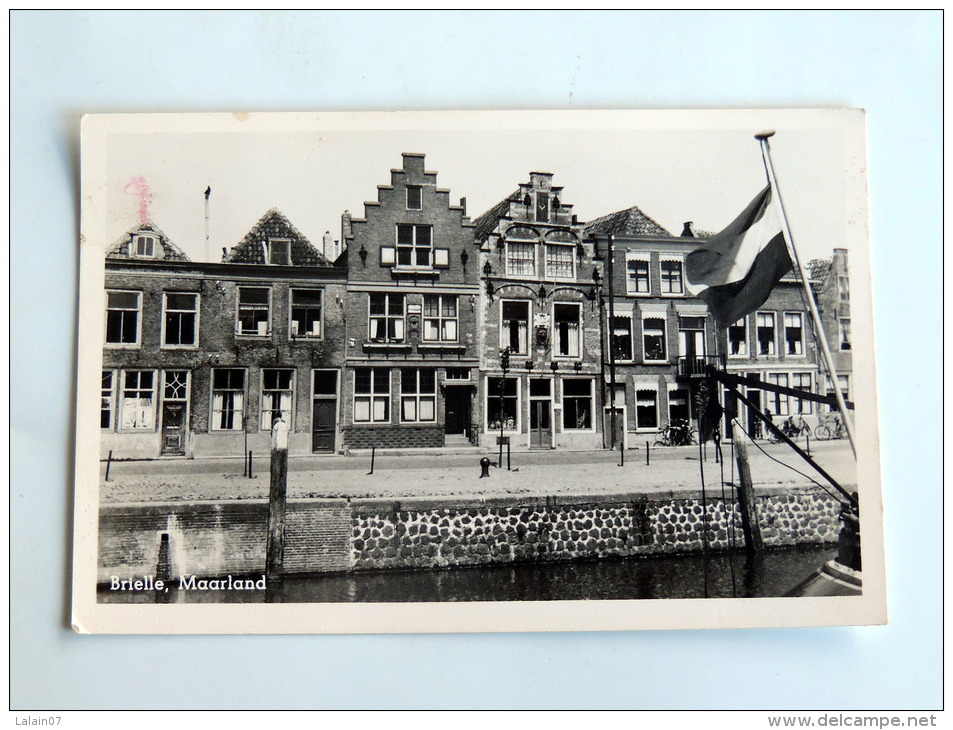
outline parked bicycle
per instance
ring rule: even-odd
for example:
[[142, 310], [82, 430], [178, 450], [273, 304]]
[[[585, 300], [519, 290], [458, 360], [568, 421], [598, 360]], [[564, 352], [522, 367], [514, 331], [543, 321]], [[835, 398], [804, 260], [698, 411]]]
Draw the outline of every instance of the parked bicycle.
[[839, 414], [835, 413], [830, 413], [823, 417], [821, 421], [814, 431], [814, 435], [818, 440], [841, 439], [845, 434], [845, 430]]
[[656, 435], [655, 446], [674, 446], [691, 445], [697, 443], [697, 430], [691, 427], [688, 421], [681, 419], [675, 419], [660, 429]]

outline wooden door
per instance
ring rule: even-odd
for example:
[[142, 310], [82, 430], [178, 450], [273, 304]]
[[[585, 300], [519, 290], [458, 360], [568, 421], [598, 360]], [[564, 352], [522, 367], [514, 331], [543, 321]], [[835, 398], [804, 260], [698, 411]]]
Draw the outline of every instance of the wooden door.
[[166, 455], [185, 455], [185, 403], [177, 402], [167, 402], [163, 404], [162, 417], [162, 435], [161, 454]]

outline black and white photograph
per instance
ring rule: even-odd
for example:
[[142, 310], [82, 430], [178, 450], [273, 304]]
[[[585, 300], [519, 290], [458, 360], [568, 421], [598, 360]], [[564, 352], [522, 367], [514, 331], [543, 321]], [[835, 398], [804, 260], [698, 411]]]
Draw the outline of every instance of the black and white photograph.
[[887, 622], [868, 228], [865, 113], [854, 109], [729, 111], [602, 111], [90, 115], [82, 127], [82, 217], [72, 625], [88, 633], [319, 633], [525, 631], [856, 625]]

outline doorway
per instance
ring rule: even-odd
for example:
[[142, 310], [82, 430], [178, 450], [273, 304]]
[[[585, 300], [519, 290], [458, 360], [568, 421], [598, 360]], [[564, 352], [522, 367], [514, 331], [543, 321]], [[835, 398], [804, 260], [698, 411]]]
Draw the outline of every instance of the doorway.
[[530, 449], [551, 449], [553, 444], [552, 423], [552, 412], [551, 393], [552, 381], [547, 379], [529, 380], [530, 402]]
[[313, 370], [312, 442], [312, 453], [333, 453], [335, 447], [338, 397], [338, 372], [334, 370]]
[[445, 434], [450, 435], [464, 435], [470, 438], [471, 405], [470, 386], [446, 386], [444, 399], [445, 407]]
[[185, 455], [185, 420], [186, 404], [182, 402], [164, 402], [162, 413], [162, 434], [161, 455]]

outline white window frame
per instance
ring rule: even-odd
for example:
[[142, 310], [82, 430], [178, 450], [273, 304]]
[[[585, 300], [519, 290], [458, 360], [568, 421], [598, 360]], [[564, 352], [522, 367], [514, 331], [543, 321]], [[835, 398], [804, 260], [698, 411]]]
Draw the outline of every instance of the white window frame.
[[[803, 389], [803, 383], [796, 383], [795, 380], [803, 380], [806, 376], [808, 388], [807, 392], [814, 393], [814, 382], [813, 373], [809, 372], [792, 372], [790, 378], [790, 387], [797, 389]], [[794, 408], [797, 410], [796, 415], [809, 415], [813, 413], [813, 402], [809, 400], [797, 398], [796, 396], [792, 396], [795, 401]]]
[[[786, 417], [791, 415], [790, 400], [791, 396], [785, 393], [773, 392], [765, 390], [763, 392], [767, 394], [771, 406], [774, 406], [773, 416], [781, 416]], [[790, 378], [788, 372], [772, 372], [767, 374], [767, 382], [782, 387], [790, 387]]]
[[[355, 368], [353, 372], [353, 404], [352, 419], [355, 424], [376, 423], [392, 423], [391, 413], [392, 381], [393, 368], [365, 366], [360, 368]], [[370, 391], [366, 393], [359, 393], [356, 388], [358, 370], [370, 369]], [[374, 388], [377, 381], [377, 371], [386, 371], [387, 392], [376, 392]], [[374, 407], [375, 399], [385, 402], [386, 412], [383, 418], [375, 418]], [[358, 420], [357, 415], [358, 401], [367, 401], [368, 411], [368, 418]]]
[[469, 367], [454, 367], [448, 366], [445, 370], [444, 382], [469, 382], [472, 378], [471, 374], [473, 369]]
[[[507, 276], [522, 278], [536, 278], [539, 267], [539, 242], [535, 240], [523, 239], [507, 239], [505, 245], [505, 268]], [[532, 266], [532, 271], [528, 272], [523, 271], [517, 272], [513, 265], [514, 259], [512, 255], [512, 247], [518, 247], [522, 246], [530, 250], [532, 255], [515, 260], [522, 262], [530, 262]]]
[[[551, 319], [553, 332], [552, 343], [552, 355], [553, 359], [558, 361], [577, 360], [581, 360], [583, 356], [583, 326], [582, 305], [578, 302], [567, 301], [563, 302], [552, 302]], [[560, 332], [558, 328], [558, 323], [556, 319], [556, 310], [557, 306], [572, 306], [576, 308], [578, 315], [576, 322], [577, 326], [575, 346], [575, 354], [571, 353], [567, 354], [559, 353], [560, 345]]]
[[[291, 239], [287, 238], [269, 238], [267, 242], [263, 242], [265, 258], [265, 263], [270, 266], [290, 266], [292, 262], [291, 253]], [[276, 249], [275, 244], [279, 244], [285, 247], [287, 254], [287, 262], [277, 263], [272, 260]]]
[[[668, 339], [668, 318], [664, 312], [646, 311], [641, 311], [641, 344], [643, 357], [642, 362], [648, 364], [666, 364], [670, 362], [670, 345]], [[663, 358], [659, 359], [649, 358], [645, 345], [646, 331], [646, 319], [661, 320], [663, 324], [662, 333], [662, 341], [664, 348]]]
[[[158, 372], [153, 369], [130, 368], [121, 371], [121, 380], [119, 384], [119, 418], [117, 424], [117, 431], [130, 433], [155, 432], [158, 425]], [[128, 390], [151, 392], [151, 415], [152, 423], [144, 426], [125, 426], [127, 407], [125, 393]], [[127, 388], [127, 376], [133, 373], [147, 373], [151, 374], [151, 389], [145, 389], [138, 387], [133, 389]]]
[[[324, 289], [303, 287], [294, 287], [289, 290], [288, 308], [288, 331], [292, 338], [317, 340], [323, 339], [324, 335], [325, 294]], [[318, 294], [320, 299], [318, 325], [318, 333], [309, 332], [301, 333], [300, 331], [295, 332], [294, 326], [296, 323], [294, 318], [295, 308], [296, 307], [294, 298], [295, 292], [305, 292]], [[314, 305], [308, 304], [302, 304], [297, 306], [308, 308], [313, 308]]]
[[[437, 417], [437, 375], [436, 368], [413, 367], [413, 368], [400, 368], [400, 423], [436, 423]], [[421, 391], [421, 370], [428, 370], [433, 372], [433, 391]], [[405, 418], [404, 407], [406, 401], [413, 402], [416, 418]], [[430, 402], [432, 406], [432, 418], [423, 418], [421, 414], [421, 405], [425, 402]], [[405, 379], [412, 371], [414, 391], [405, 391]], [[408, 382], [406, 386], [412, 385]]]
[[[136, 348], [140, 346], [141, 342], [143, 297], [143, 292], [134, 290], [106, 289], [106, 302], [104, 332], [105, 347], [112, 348]], [[122, 312], [131, 312], [135, 311], [136, 321], [136, 337], [134, 342], [112, 342], [108, 341], [109, 331], [109, 314], [111, 311]], [[110, 308], [109, 303], [109, 294], [135, 294], [137, 305], [135, 310], [126, 308]]]
[[[777, 312], [759, 311], [755, 313], [755, 333], [756, 357], [778, 358], [777, 338], [778, 334], [777, 319]], [[773, 333], [771, 343], [771, 351], [768, 353], [761, 353], [761, 339], [759, 331], [761, 329], [760, 318], [763, 316], [771, 318]]]
[[[368, 341], [378, 343], [403, 343], [407, 341], [407, 321], [406, 323], [408, 305], [405, 292], [368, 292], [368, 326], [367, 337]], [[375, 295], [384, 296], [384, 314], [371, 314], [371, 302]], [[391, 297], [399, 297], [402, 303], [400, 316], [390, 314]], [[373, 335], [373, 324], [380, 319], [384, 321], [384, 337], [376, 339]], [[389, 322], [392, 320], [400, 323], [400, 336], [397, 336], [395, 326], [395, 337], [389, 337]]]
[[522, 351], [516, 351], [510, 350], [511, 356], [527, 356], [531, 350], [532, 342], [533, 303], [529, 300], [519, 299], [501, 299], [499, 311], [499, 326], [500, 338], [499, 347], [502, 349], [510, 347], [510, 333], [509, 328], [504, 325], [505, 322], [514, 320], [504, 320], [503, 309], [504, 311], [504, 303], [514, 303], [525, 304], [527, 313], [526, 326], [526, 348]]
[[[485, 432], [489, 434], [495, 433], [499, 434], [500, 430], [499, 425], [491, 428], [491, 414], [494, 408], [498, 408], [500, 395], [496, 387], [491, 386], [490, 381], [503, 378], [503, 375], [488, 375], [486, 380], [485, 397], [484, 422]], [[516, 402], [514, 426], [511, 430], [504, 425], [503, 434], [517, 434], [521, 432], [521, 423], [524, 416], [522, 408], [522, 387], [521, 378], [508, 374], [504, 380], [516, 382]], [[509, 396], [504, 396], [504, 402]]]
[[[135, 234], [131, 240], [129, 253], [131, 258], [154, 259], [158, 258], [159, 241], [157, 235], [149, 233]], [[140, 241], [151, 240], [151, 253], [139, 253], [139, 247]]]
[[[651, 296], [651, 259], [650, 254], [627, 251], [625, 258], [625, 270], [626, 292], [628, 296], [643, 297]], [[635, 283], [636, 279], [630, 277], [629, 262], [635, 262], [644, 263], [645, 267], [646, 289], [644, 292], [634, 290], [631, 285]]]
[[[747, 358], [749, 355], [748, 351], [750, 346], [749, 340], [750, 334], [748, 323], [748, 316], [746, 315], [736, 322], [730, 325], [726, 329], [726, 345], [728, 352], [728, 357], [738, 359]], [[742, 351], [738, 353], [731, 353], [731, 329], [741, 326], [744, 330], [744, 335]]]
[[667, 399], [668, 421], [670, 423], [674, 420], [672, 413], [673, 394], [678, 393], [683, 393], [685, 397], [685, 407], [687, 411], [687, 417], [684, 419], [689, 422], [692, 420], [691, 393], [688, 388], [676, 385], [669, 385], [667, 391]]
[[633, 332], [633, 314], [628, 311], [614, 313], [612, 317], [609, 317], [609, 341], [610, 353], [613, 353], [613, 339], [616, 333], [616, 328], [612, 319], [627, 319], [629, 323], [628, 327], [629, 343], [629, 357], [625, 358], [614, 357], [614, 362], [619, 363], [629, 363], [634, 362], [635, 352], [635, 342]]
[[[663, 297], [684, 297], [686, 293], [685, 280], [685, 276], [684, 257], [680, 255], [668, 254], [661, 254], [659, 257], [659, 267], [658, 265], [659, 277], [660, 295]], [[663, 274], [663, 265], [673, 263], [678, 264], [679, 270], [679, 291], [675, 292], [665, 290], [666, 284], [666, 280]]]
[[[119, 370], [102, 369], [103, 382], [109, 375], [109, 384], [108, 389], [105, 385], [101, 386], [101, 415], [100, 428], [104, 431], [116, 431], [118, 410], [117, 405], [117, 389], [119, 377]], [[103, 408], [104, 402], [108, 402], [109, 421], [108, 425], [102, 425], [102, 414], [105, 409]]]
[[[595, 407], [594, 378], [574, 377], [563, 377], [561, 381], [560, 391], [562, 408], [561, 411], [561, 421], [560, 425], [563, 432], [587, 433], [595, 432], [596, 422], [594, 407]], [[566, 419], [568, 411], [566, 407], [567, 400], [566, 389], [566, 382], [589, 382], [589, 394], [588, 398], [589, 406], [589, 413], [590, 427], [566, 427]], [[570, 395], [569, 398], [574, 399], [581, 399], [583, 396]]]
[[[576, 258], [576, 247], [574, 243], [552, 242], [548, 241], [543, 243], [543, 257], [545, 277], [551, 279], [568, 281], [576, 278], [577, 265]], [[568, 258], [571, 270], [568, 275], [554, 273], [551, 269], [550, 260], [550, 251], [559, 253], [565, 255], [568, 251]]]
[[[636, 432], [645, 433], [653, 433], [658, 431], [661, 427], [660, 412], [660, 395], [657, 383], [645, 383], [635, 382], [633, 391], [634, 399], [634, 422]], [[641, 403], [639, 397], [639, 393], [644, 391], [653, 392], [654, 396], [655, 422], [655, 426], [641, 426], [639, 422], [639, 408]]]
[[[805, 338], [805, 324], [806, 320], [803, 312], [793, 311], [785, 311], [782, 316], [783, 318], [783, 330], [784, 352], [785, 357], [804, 357], [806, 353]], [[790, 353], [788, 350], [788, 317], [796, 317], [800, 319], [800, 327], [801, 333], [798, 342], [798, 348], [801, 352]]]
[[[434, 226], [430, 224], [408, 223], [397, 223], [394, 228], [395, 242], [395, 269], [406, 271], [412, 270], [421, 271], [430, 271], [434, 268], [435, 254]], [[400, 244], [400, 230], [401, 226], [409, 227], [412, 231], [412, 244]], [[418, 229], [428, 229], [430, 237], [429, 244], [426, 248], [417, 243]], [[428, 251], [428, 261], [425, 265], [417, 263], [417, 255], [418, 249]], [[400, 263], [400, 252], [409, 248], [411, 252], [411, 263], [407, 264]]]
[[[455, 343], [459, 341], [459, 313], [459, 297], [455, 294], [423, 294], [422, 328], [421, 333], [422, 341], [430, 342]], [[427, 297], [434, 297], [437, 301], [437, 315], [427, 315]], [[443, 315], [445, 300], [452, 300], [454, 305], [454, 316]], [[428, 321], [436, 322], [437, 337], [427, 337], [427, 327]], [[445, 324], [453, 322], [454, 337], [443, 337]]]
[[[197, 292], [175, 291], [163, 291], [162, 304], [161, 335], [161, 349], [196, 349], [199, 345], [199, 321], [201, 305], [201, 295]], [[166, 341], [167, 335], [167, 314], [187, 314], [191, 312], [194, 316], [193, 332], [194, 342], [186, 344], [171, 344]], [[169, 308], [169, 295], [178, 295], [193, 296], [195, 300], [195, 310], [175, 309]]]
[[[294, 430], [296, 403], [296, 382], [297, 372], [295, 368], [261, 368], [259, 375], [259, 431], [271, 431], [275, 423], [269, 414], [267, 427], [265, 424], [266, 420], [265, 416], [275, 410], [280, 410], [282, 415], [287, 411], [287, 421], [290, 431]], [[266, 394], [265, 381], [266, 373], [290, 374], [289, 388], [268, 388], [267, 393], [288, 394], [289, 407], [285, 409], [265, 409], [265, 398]]]
[[[243, 431], [245, 422], [245, 410], [247, 406], [248, 378], [248, 368], [234, 367], [216, 367], [211, 370], [209, 382], [210, 405], [209, 410], [209, 431], [228, 433]], [[231, 412], [236, 423], [230, 428], [216, 426], [216, 414], [220, 418], [225, 409], [215, 409], [215, 398], [216, 392], [227, 393], [239, 393], [241, 398], [240, 408], [233, 408], [226, 412]], [[216, 371], [236, 371], [242, 373], [242, 385], [240, 389], [228, 388], [216, 390], [215, 385], [215, 375]]]
[[[237, 337], [268, 337], [272, 335], [273, 313], [272, 301], [273, 297], [271, 287], [265, 286], [250, 286], [239, 286], [237, 289], [235, 331]], [[262, 333], [259, 327], [255, 332], [245, 332], [241, 330], [242, 292], [246, 290], [263, 290], [267, 291], [267, 309], [266, 332]], [[259, 309], [262, 305], [258, 304], [245, 305], [250, 306], [255, 309]]]

